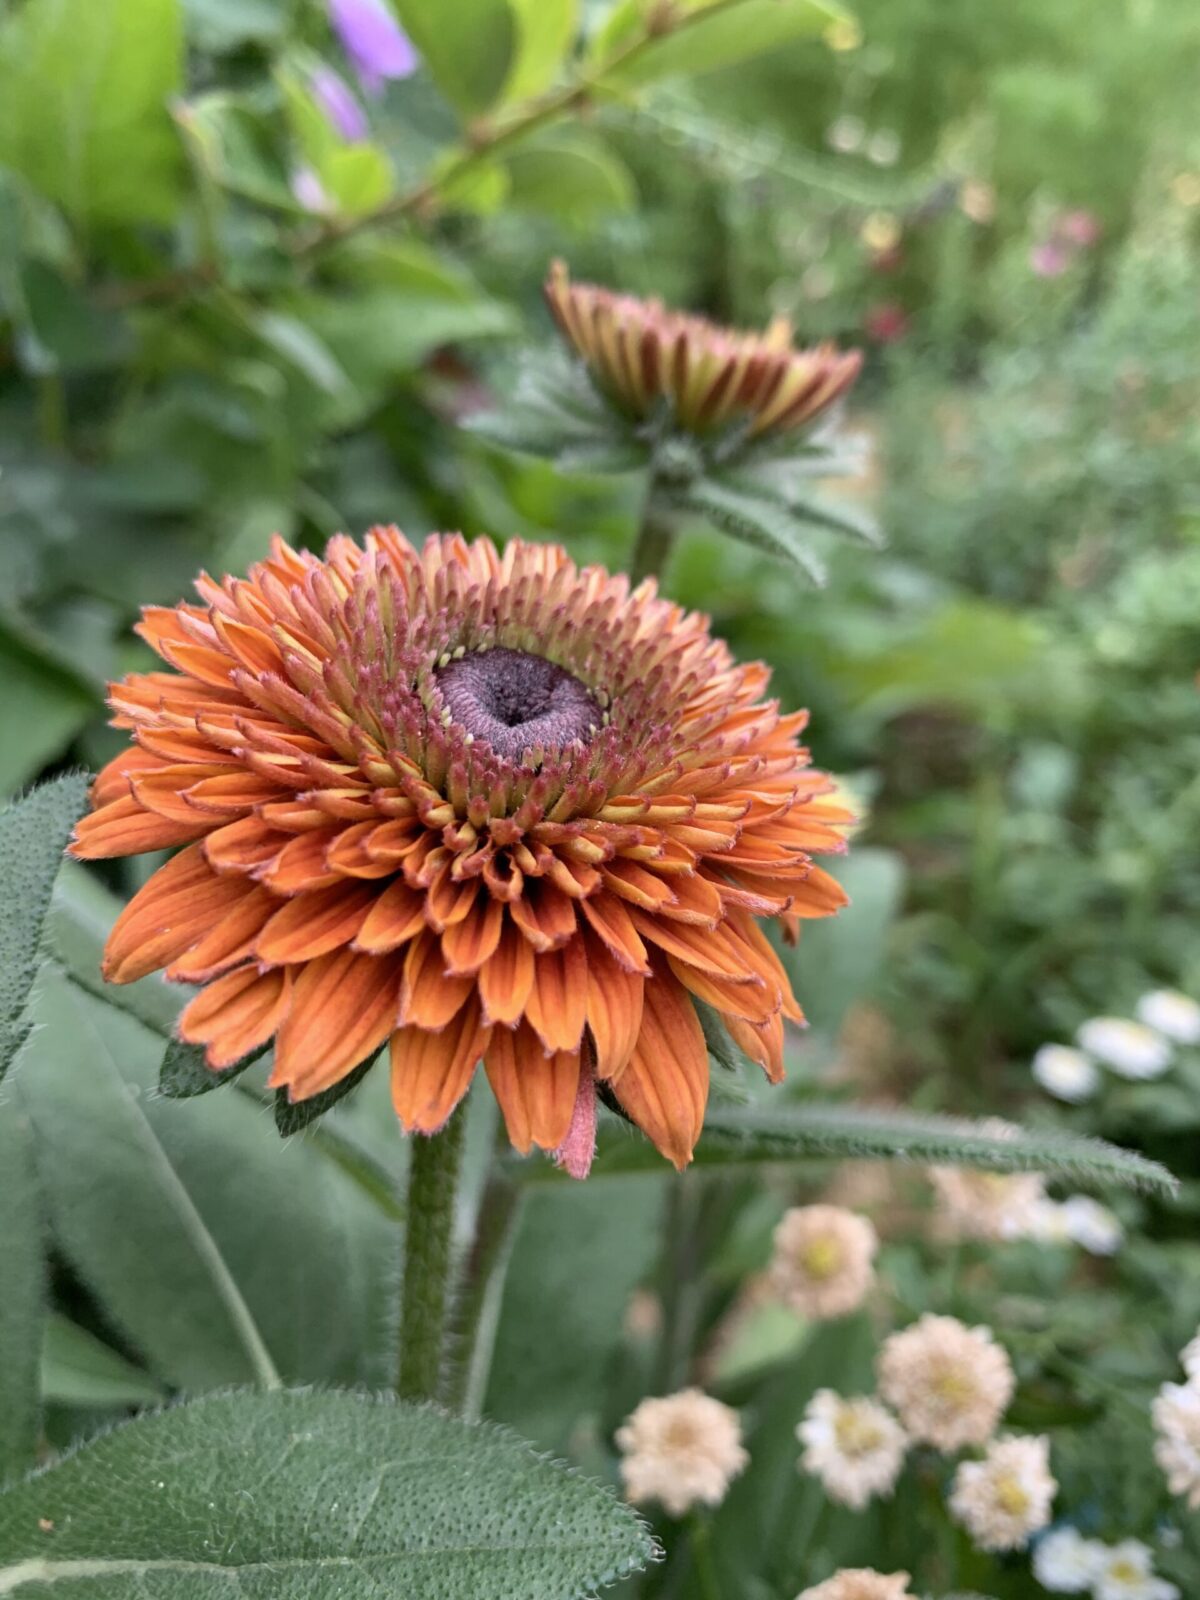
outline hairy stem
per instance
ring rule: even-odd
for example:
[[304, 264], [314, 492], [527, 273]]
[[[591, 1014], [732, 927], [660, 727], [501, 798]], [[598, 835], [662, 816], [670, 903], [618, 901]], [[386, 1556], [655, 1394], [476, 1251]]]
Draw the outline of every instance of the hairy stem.
[[674, 545], [677, 530], [674, 518], [664, 503], [664, 498], [657, 479], [651, 475], [646, 492], [638, 531], [630, 560], [630, 576], [635, 586], [648, 576], [661, 577]]
[[721, 1600], [719, 1582], [712, 1550], [710, 1523], [702, 1513], [693, 1513], [690, 1529], [690, 1545], [693, 1564], [696, 1573], [699, 1595], [704, 1600]]
[[412, 1137], [406, 1223], [400, 1357], [397, 1391], [403, 1400], [429, 1400], [438, 1396], [442, 1370], [457, 1191], [465, 1124], [463, 1108], [458, 1109], [441, 1132], [431, 1137]]

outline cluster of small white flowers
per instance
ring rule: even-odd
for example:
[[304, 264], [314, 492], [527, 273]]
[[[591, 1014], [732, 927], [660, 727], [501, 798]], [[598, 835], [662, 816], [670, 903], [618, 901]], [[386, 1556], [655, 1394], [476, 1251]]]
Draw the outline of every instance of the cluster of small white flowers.
[[1171, 1493], [1184, 1497], [1191, 1510], [1200, 1509], [1200, 1330], [1181, 1353], [1180, 1359], [1187, 1375], [1183, 1384], [1167, 1382], [1161, 1388], [1152, 1405], [1152, 1419], [1155, 1433], [1154, 1456], [1167, 1481]]
[[694, 1387], [666, 1397], [644, 1399], [616, 1433], [616, 1442], [623, 1456], [621, 1471], [626, 1494], [633, 1503], [657, 1499], [671, 1516], [680, 1517], [697, 1504], [716, 1505], [722, 1501], [732, 1480], [743, 1471], [750, 1460], [742, 1442], [738, 1413]]
[[1179, 991], [1165, 989], [1146, 992], [1135, 1005], [1135, 1017], [1099, 1016], [1085, 1021], [1076, 1033], [1076, 1047], [1050, 1043], [1039, 1048], [1030, 1066], [1035, 1081], [1050, 1094], [1069, 1103], [1080, 1103], [1095, 1095], [1102, 1079], [1096, 1063], [1129, 1080], [1155, 1079], [1171, 1067], [1177, 1047], [1200, 1045], [1200, 1003]]
[[992, 1440], [982, 1460], [962, 1461], [956, 1471], [947, 1504], [953, 1517], [965, 1527], [977, 1547], [986, 1551], [1010, 1551], [1024, 1548], [1032, 1535], [1048, 1523], [1057, 1484], [1049, 1469], [1049, 1440], [1044, 1436], [1008, 1436]]
[[1064, 1526], [1046, 1535], [1036, 1546], [1033, 1555], [1033, 1571], [1040, 1585], [1051, 1593], [1090, 1594], [1094, 1600], [1178, 1600], [1180, 1592], [1176, 1585], [1156, 1575], [1153, 1569], [1153, 1553], [1147, 1545], [1135, 1539], [1127, 1539], [1113, 1545], [1081, 1535], [1074, 1527]]
[[930, 1169], [939, 1218], [953, 1236], [999, 1242], [1037, 1236], [1043, 1208], [1048, 1204], [1042, 1176], [1036, 1173], [999, 1173], [954, 1166], [938, 1166]]
[[805, 1448], [800, 1464], [802, 1470], [818, 1478], [830, 1498], [853, 1509], [862, 1510], [871, 1498], [890, 1496], [904, 1461], [908, 1439], [895, 1417], [875, 1399], [863, 1396], [845, 1398], [828, 1389], [821, 1389], [813, 1398], [795, 1432]]
[[776, 1229], [769, 1277], [777, 1295], [796, 1311], [809, 1319], [822, 1320], [845, 1315], [859, 1308], [874, 1283], [873, 1260], [878, 1247], [878, 1236], [869, 1220], [838, 1206], [821, 1204], [787, 1210]]
[[1093, 1255], [1106, 1256], [1115, 1254], [1124, 1241], [1124, 1230], [1120, 1221], [1111, 1210], [1088, 1196], [1075, 1194], [1060, 1202], [1046, 1198], [1038, 1209], [1031, 1236], [1044, 1242], [1075, 1243]]

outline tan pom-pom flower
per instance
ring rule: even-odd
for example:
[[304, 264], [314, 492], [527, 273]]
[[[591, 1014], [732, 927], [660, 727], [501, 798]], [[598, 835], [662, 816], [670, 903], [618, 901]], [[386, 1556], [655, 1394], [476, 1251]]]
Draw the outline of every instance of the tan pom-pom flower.
[[938, 1217], [952, 1237], [1002, 1242], [1037, 1236], [1040, 1230], [1046, 1199], [1044, 1179], [1037, 1173], [1000, 1173], [948, 1166], [930, 1168], [930, 1176], [936, 1196]]
[[805, 1589], [796, 1600], [915, 1600], [908, 1590], [909, 1574], [902, 1572], [886, 1575], [872, 1569], [842, 1569], [824, 1582]]
[[956, 1318], [925, 1313], [915, 1324], [886, 1338], [880, 1350], [877, 1365], [880, 1393], [897, 1414], [910, 1436], [945, 1451], [984, 1443], [991, 1437], [1012, 1396], [1015, 1381], [1009, 1357], [986, 1327], [969, 1328]]
[[622, 1454], [621, 1474], [627, 1496], [633, 1503], [658, 1500], [670, 1515], [679, 1517], [698, 1504], [714, 1506], [722, 1501], [732, 1480], [744, 1470], [750, 1459], [741, 1442], [741, 1429], [737, 1412], [694, 1387], [670, 1396], [643, 1400], [617, 1432], [615, 1440]]
[[767, 669], [736, 664], [704, 619], [596, 567], [577, 569], [561, 547], [432, 536], [418, 554], [395, 528], [375, 529], [361, 546], [339, 535], [321, 559], [278, 542], [247, 579], [198, 580], [201, 603], [146, 609], [139, 630], [169, 670], [134, 674], [110, 689], [115, 723], [135, 740], [101, 772], [72, 850], [87, 859], [182, 847], [129, 902], [107, 940], [104, 976], [125, 984], [163, 967], [171, 978], [204, 986], [179, 1017], [179, 1036], [203, 1047], [218, 1072], [275, 1038], [274, 1083], [300, 1102], [335, 1086], [389, 1041], [394, 1108], [407, 1130], [434, 1133], [461, 1100], [482, 1057], [515, 1147], [553, 1150], [579, 1176], [592, 1159], [597, 1079], [676, 1166], [689, 1162], [708, 1098], [708, 1056], [693, 996], [722, 1012], [735, 1039], [774, 1081], [782, 1076], [783, 1018], [802, 1019], [783, 968], [756, 919], [777, 918], [792, 935], [800, 918], [829, 915], [846, 897], [811, 854], [842, 848], [847, 817], [797, 741], [805, 719], [761, 700]]
[[977, 1548], [987, 1551], [1008, 1551], [1024, 1548], [1033, 1534], [1048, 1524], [1057, 1484], [1049, 1469], [1049, 1440], [1044, 1436], [1008, 1436], [992, 1441], [982, 1461], [963, 1461], [957, 1468], [948, 1502], [952, 1515], [965, 1527]]
[[760, 334], [721, 327], [701, 317], [669, 310], [659, 300], [619, 294], [588, 283], [572, 284], [565, 263], [555, 261], [544, 289], [549, 307], [564, 338], [588, 367], [600, 388], [628, 415], [647, 419], [664, 400], [681, 426], [692, 433], [711, 432], [737, 420], [747, 424], [749, 437], [793, 431], [807, 425], [849, 389], [862, 366], [859, 351], [843, 352], [829, 344], [799, 351], [793, 347], [791, 325], [779, 318]]
[[1152, 1419], [1155, 1432], [1154, 1455], [1172, 1494], [1184, 1497], [1191, 1510], [1200, 1509], [1200, 1378], [1192, 1376], [1186, 1384], [1165, 1383], [1159, 1391], [1152, 1405]]
[[776, 1226], [770, 1276], [775, 1292], [800, 1314], [818, 1321], [849, 1314], [860, 1306], [874, 1283], [873, 1260], [878, 1247], [878, 1237], [870, 1221], [843, 1208], [824, 1204], [790, 1209]]
[[818, 1478], [831, 1499], [860, 1511], [874, 1496], [890, 1496], [902, 1466], [908, 1442], [903, 1429], [887, 1409], [869, 1397], [844, 1398], [830, 1389], [817, 1391], [796, 1431], [805, 1448], [800, 1463], [802, 1470]]

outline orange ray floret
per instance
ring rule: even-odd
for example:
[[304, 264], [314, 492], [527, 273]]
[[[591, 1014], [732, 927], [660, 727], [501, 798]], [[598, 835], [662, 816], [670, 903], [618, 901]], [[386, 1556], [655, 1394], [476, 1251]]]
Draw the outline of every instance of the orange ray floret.
[[831, 915], [846, 898], [812, 855], [843, 850], [847, 817], [797, 741], [805, 721], [764, 701], [766, 669], [736, 663], [703, 618], [598, 567], [576, 568], [562, 548], [433, 535], [418, 553], [394, 528], [375, 528], [361, 546], [339, 535], [320, 559], [279, 542], [246, 579], [198, 580], [202, 603], [147, 610], [140, 632], [172, 670], [133, 675], [110, 690], [116, 725], [131, 729], [133, 744], [101, 772], [71, 850], [84, 859], [182, 846], [131, 900], [111, 932], [104, 960], [109, 981], [129, 982], [159, 968], [203, 987], [178, 1018], [180, 1038], [204, 1047], [210, 1068], [224, 1071], [274, 1039], [273, 1085], [298, 1102], [339, 1086], [388, 1041], [394, 1106], [406, 1130], [433, 1134], [454, 1112], [482, 1059], [515, 1147], [550, 1149], [574, 1175], [586, 1171], [593, 1147], [597, 1085], [680, 1168], [691, 1159], [708, 1099], [708, 1057], [696, 1004], [710, 1006], [773, 1081], [782, 1076], [783, 1019], [801, 1020], [784, 967], [759, 922]]

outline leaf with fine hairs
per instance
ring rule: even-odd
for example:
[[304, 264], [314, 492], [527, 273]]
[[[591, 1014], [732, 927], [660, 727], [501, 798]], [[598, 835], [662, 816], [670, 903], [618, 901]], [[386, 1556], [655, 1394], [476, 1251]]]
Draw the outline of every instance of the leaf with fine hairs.
[[148, 1600], [305, 1600], [336, 1595], [342, 1600], [512, 1600], [579, 1600], [643, 1567], [656, 1553], [641, 1519], [604, 1488], [544, 1458], [506, 1430], [359, 1394], [300, 1392], [218, 1394], [135, 1420], [103, 1436], [0, 1497], [0, 1596], [144, 1597]]
[[73, 825], [85, 808], [87, 780], [84, 774], [68, 774], [44, 784], [0, 811], [0, 880], [4, 886], [4, 913], [0, 920], [0, 1080], [4, 1075], [29, 1029], [23, 1014], [39, 964], [42, 934], [53, 888]]
[[[756, 1166], [818, 1160], [877, 1159], [963, 1166], [998, 1172], [1031, 1171], [1070, 1181], [1077, 1188], [1101, 1190], [1122, 1187], [1170, 1196], [1178, 1183], [1165, 1168], [1141, 1155], [1098, 1139], [1014, 1127], [1009, 1134], [997, 1132], [994, 1123], [876, 1108], [812, 1103], [775, 1106], [767, 1102], [749, 1108], [711, 1106], [695, 1156], [696, 1167]], [[592, 1176], [613, 1175], [652, 1168], [656, 1155], [649, 1143], [606, 1121]], [[537, 1163], [521, 1169], [523, 1178], [537, 1182], [548, 1174], [547, 1164]]]
[[677, 495], [674, 502], [678, 509], [699, 515], [729, 536], [759, 549], [798, 568], [818, 587], [823, 587], [828, 579], [825, 561], [812, 545], [801, 520], [775, 499], [746, 490], [734, 489], [708, 476], [690, 484]]
[[46, 1311], [45, 1298], [46, 1277], [40, 1208], [29, 1128], [9, 1090], [8, 1103], [0, 1104], [0, 1483], [25, 1471], [34, 1462], [40, 1419], [38, 1372]]

